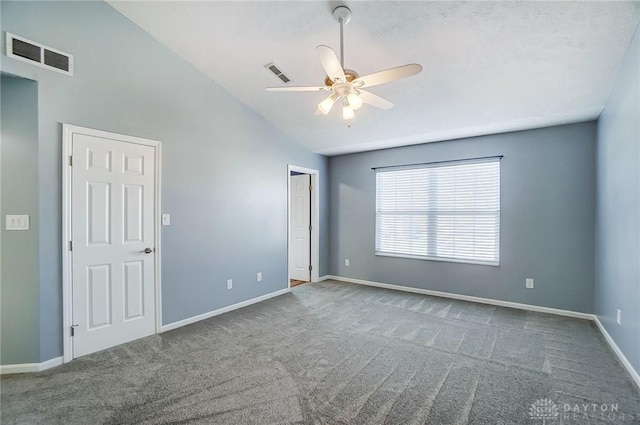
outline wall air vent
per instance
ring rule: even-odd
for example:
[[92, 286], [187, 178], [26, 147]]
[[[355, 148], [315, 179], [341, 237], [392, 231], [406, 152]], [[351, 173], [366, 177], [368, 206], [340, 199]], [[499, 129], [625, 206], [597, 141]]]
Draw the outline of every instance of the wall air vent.
[[286, 84], [290, 82], [290, 78], [285, 75], [280, 69], [280, 68], [273, 63], [271, 63], [265, 66], [265, 67], [279, 79]]
[[73, 55], [45, 46], [41, 44], [10, 33], [6, 32], [6, 48], [7, 56], [13, 58], [27, 62], [71, 76], [73, 75]]

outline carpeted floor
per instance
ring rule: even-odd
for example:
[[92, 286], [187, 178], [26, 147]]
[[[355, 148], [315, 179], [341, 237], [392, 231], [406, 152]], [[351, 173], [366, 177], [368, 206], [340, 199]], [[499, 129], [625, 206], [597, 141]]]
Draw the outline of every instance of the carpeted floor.
[[[573, 424], [640, 423], [640, 392], [591, 322], [575, 319], [328, 281], [298, 286], [291, 293], [205, 321], [77, 359], [70, 363], [39, 374], [3, 376], [1, 382], [1, 424], [284, 424], [543, 424]], [[531, 403], [548, 397], [549, 403], [530, 417]], [[567, 403], [572, 411], [564, 412]]]

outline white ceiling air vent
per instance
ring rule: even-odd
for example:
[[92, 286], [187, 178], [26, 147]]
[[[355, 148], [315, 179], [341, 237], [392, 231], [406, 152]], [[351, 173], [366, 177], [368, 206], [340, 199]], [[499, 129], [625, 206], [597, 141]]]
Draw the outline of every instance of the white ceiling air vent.
[[45, 46], [41, 44], [10, 33], [6, 32], [6, 48], [7, 56], [13, 58], [27, 62], [71, 76], [73, 75], [73, 55]]
[[266, 68], [271, 72], [279, 79], [286, 84], [290, 82], [290, 78], [285, 75], [275, 63], [271, 63], [265, 66], [265, 68]]

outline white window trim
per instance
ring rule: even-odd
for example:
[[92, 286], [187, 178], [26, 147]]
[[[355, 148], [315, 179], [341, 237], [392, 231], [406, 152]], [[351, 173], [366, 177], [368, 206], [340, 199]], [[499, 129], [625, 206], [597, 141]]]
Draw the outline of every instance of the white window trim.
[[425, 256], [421, 256], [406, 254], [389, 253], [381, 251], [376, 251], [375, 254], [377, 256], [402, 258], [444, 262], [455, 263], [492, 266], [499, 267], [499, 262], [492, 262], [472, 260], [467, 260], [454, 258], [442, 257]]

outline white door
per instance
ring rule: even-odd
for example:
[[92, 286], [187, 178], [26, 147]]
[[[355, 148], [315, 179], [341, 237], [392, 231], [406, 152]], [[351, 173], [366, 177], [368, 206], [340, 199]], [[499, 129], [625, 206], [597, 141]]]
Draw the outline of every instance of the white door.
[[77, 357], [153, 334], [155, 330], [155, 251], [154, 247], [155, 163], [155, 151], [153, 147], [106, 138], [73, 133], [72, 142], [73, 163], [71, 168], [72, 284], [73, 356]]
[[294, 175], [290, 177], [290, 231], [289, 254], [289, 270], [290, 278], [298, 280], [310, 281], [310, 237], [311, 233], [310, 224], [310, 202], [311, 198], [310, 194], [311, 184], [310, 175]]

